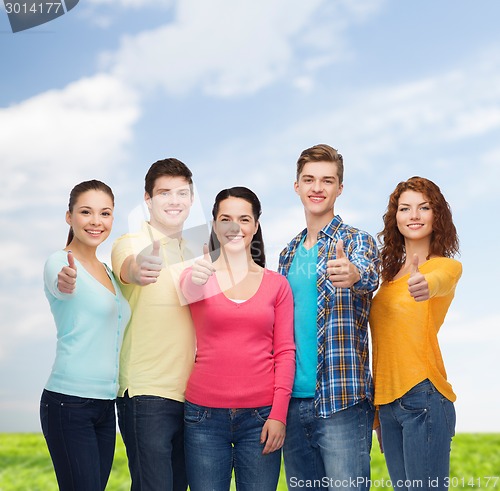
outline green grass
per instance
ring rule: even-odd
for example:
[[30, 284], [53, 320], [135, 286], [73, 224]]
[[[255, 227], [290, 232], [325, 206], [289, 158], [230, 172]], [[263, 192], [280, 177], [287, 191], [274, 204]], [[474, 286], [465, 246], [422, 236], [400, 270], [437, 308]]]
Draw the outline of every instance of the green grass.
[[[12, 434], [2, 433], [0, 437], [0, 491], [58, 491], [50, 458], [42, 434]], [[451, 464], [450, 489], [467, 489], [474, 491], [474, 488], [495, 490], [500, 491], [500, 434], [458, 434], [453, 441]], [[130, 487], [125, 451], [120, 437], [118, 437], [115, 459], [107, 490], [114, 491], [128, 491]], [[375, 437], [372, 452], [372, 489], [376, 488], [377, 481], [381, 482], [389, 479], [383, 456], [379, 452], [378, 445]], [[283, 472], [282, 472], [278, 490], [287, 490]]]

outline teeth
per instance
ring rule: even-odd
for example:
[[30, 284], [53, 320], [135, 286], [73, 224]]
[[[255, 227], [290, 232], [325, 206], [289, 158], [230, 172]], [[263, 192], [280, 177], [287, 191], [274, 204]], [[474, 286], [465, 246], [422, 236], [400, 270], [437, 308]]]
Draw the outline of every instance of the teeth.
[[167, 214], [172, 215], [177, 215], [181, 213], [181, 211], [179, 210], [166, 210]]
[[96, 236], [101, 234], [103, 232], [99, 231], [93, 231], [87, 230], [87, 234], [88, 233], [92, 235], [96, 235]]

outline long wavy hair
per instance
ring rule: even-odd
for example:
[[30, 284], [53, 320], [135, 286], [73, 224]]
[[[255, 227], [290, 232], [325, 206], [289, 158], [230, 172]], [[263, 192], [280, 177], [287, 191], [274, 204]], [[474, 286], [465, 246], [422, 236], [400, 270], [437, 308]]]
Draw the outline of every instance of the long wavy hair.
[[425, 178], [414, 176], [406, 181], [400, 182], [390, 196], [386, 212], [383, 217], [384, 229], [376, 235], [381, 245], [382, 279], [389, 281], [393, 279], [403, 266], [406, 258], [405, 241], [397, 226], [396, 216], [400, 195], [407, 190], [421, 193], [426, 197], [433, 212], [433, 228], [427, 260], [431, 256], [452, 257], [459, 253], [459, 241], [457, 231], [453, 222], [451, 210], [440, 189], [435, 183]]
[[[252, 212], [255, 222], [258, 222], [262, 212], [261, 208], [261, 204], [255, 193], [246, 187], [239, 186], [221, 190], [216, 196], [212, 211], [212, 216], [214, 221], [217, 219], [220, 203], [226, 199], [233, 197], [243, 199], [252, 205]], [[257, 231], [253, 236], [250, 248], [253, 260], [261, 267], [265, 267], [265, 252], [261, 225], [259, 224]], [[210, 238], [209, 249], [212, 260], [216, 260], [220, 254], [221, 245], [212, 226], [212, 230]]]

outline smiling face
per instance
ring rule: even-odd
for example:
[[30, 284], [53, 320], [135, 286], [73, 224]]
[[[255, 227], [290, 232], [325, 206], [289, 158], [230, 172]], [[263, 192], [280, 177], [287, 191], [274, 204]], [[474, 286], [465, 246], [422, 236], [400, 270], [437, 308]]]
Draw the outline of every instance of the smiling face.
[[77, 241], [83, 245], [90, 247], [96, 247], [104, 241], [109, 235], [112, 229], [113, 217], [113, 201], [109, 194], [99, 190], [90, 190], [80, 194], [75, 202], [71, 212], [66, 211], [66, 222], [72, 227], [74, 236], [73, 242]]
[[167, 236], [173, 236], [181, 232], [185, 221], [188, 217], [193, 201], [193, 195], [188, 181], [183, 177], [161, 176], [156, 181], [153, 190], [153, 196], [151, 197], [146, 193], [145, 198], [150, 214], [150, 224]]
[[402, 193], [398, 201], [398, 206], [396, 214], [396, 220], [398, 229], [406, 240], [430, 240], [433, 229], [434, 213], [426, 196], [419, 192], [409, 190]]
[[305, 164], [300, 175], [294, 185], [295, 190], [301, 200], [307, 215], [320, 219], [331, 220], [334, 215], [334, 205], [337, 198], [342, 192], [343, 186], [340, 182], [338, 175], [337, 165], [335, 162], [317, 161], [319, 162], [309, 162]]
[[253, 237], [258, 229], [259, 225], [254, 216], [251, 203], [242, 198], [230, 197], [221, 201], [218, 208], [218, 211], [214, 225], [214, 230], [221, 245], [227, 251], [240, 251], [245, 249], [250, 250]]

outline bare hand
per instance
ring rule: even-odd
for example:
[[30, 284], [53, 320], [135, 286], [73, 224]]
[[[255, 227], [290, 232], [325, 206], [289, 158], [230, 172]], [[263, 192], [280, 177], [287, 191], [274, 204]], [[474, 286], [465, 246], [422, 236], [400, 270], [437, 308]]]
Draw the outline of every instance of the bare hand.
[[58, 280], [57, 287], [61, 293], [72, 294], [76, 287], [77, 269], [74, 261], [74, 257], [71, 251], [68, 251], [67, 258], [68, 262], [68, 266], [64, 266], [58, 274]]
[[327, 275], [333, 286], [341, 288], [349, 288], [361, 279], [359, 271], [356, 266], [349, 261], [344, 252], [343, 245], [343, 240], [339, 239], [335, 249], [336, 259], [327, 261]]
[[284, 443], [286, 432], [286, 426], [281, 421], [270, 419], [268, 419], [264, 425], [261, 434], [260, 442], [266, 444], [261, 454], [268, 454], [275, 451], [281, 449]]
[[200, 286], [206, 284], [210, 276], [214, 275], [215, 269], [212, 263], [207, 244], [204, 244], [203, 249], [203, 259], [199, 259], [192, 265], [191, 279], [193, 283]]
[[135, 265], [133, 261], [133, 270], [131, 276], [136, 284], [143, 286], [145, 286], [156, 282], [163, 266], [163, 261], [160, 255], [160, 240], [153, 241], [153, 247], [150, 254], [142, 252], [136, 257]]
[[408, 291], [415, 301], [419, 302], [428, 300], [430, 297], [429, 287], [424, 275], [419, 271], [418, 266], [418, 258], [417, 254], [414, 254], [411, 265], [410, 270], [410, 277], [408, 281]]

